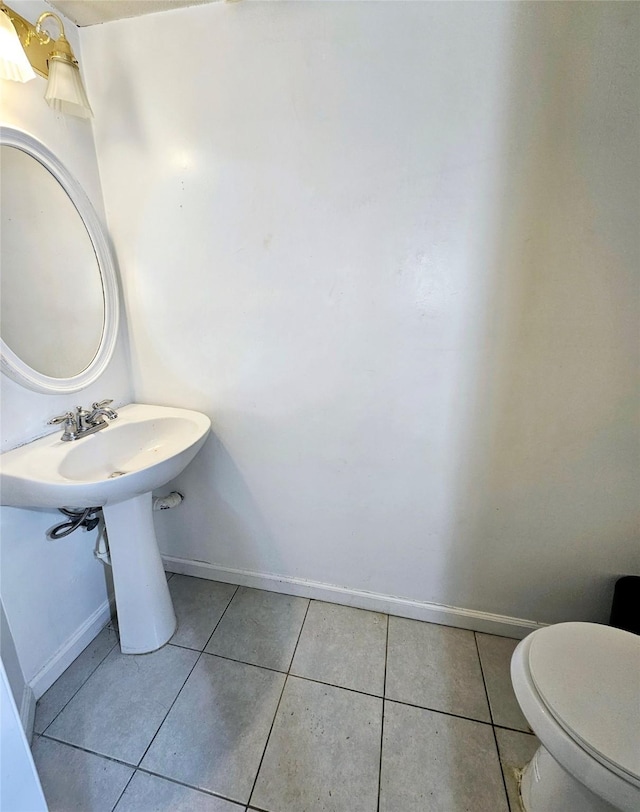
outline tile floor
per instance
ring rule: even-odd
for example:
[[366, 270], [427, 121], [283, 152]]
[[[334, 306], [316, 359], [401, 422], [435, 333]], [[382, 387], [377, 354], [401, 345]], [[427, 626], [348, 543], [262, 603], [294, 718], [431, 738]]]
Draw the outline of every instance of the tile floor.
[[414, 621], [337, 605], [176, 575], [169, 582], [180, 627], [169, 645], [149, 655], [122, 656], [113, 623], [107, 626], [38, 702], [33, 752], [51, 812], [152, 812], [245, 812], [518, 812], [515, 770], [529, 759], [537, 747], [510, 689], [509, 662], [516, 640]]

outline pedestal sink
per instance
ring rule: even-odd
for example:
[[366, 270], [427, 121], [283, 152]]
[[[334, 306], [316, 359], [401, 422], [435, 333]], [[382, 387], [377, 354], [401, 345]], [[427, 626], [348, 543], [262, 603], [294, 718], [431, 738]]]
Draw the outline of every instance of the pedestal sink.
[[151, 492], [177, 476], [191, 461], [203, 445], [210, 430], [210, 418], [198, 412], [170, 407], [131, 404], [117, 410], [119, 417], [98, 433], [70, 442], [63, 442], [59, 432], [0, 455], [0, 504], [26, 508], [81, 508], [101, 506], [104, 513], [112, 565], [121, 648], [124, 653], [147, 653], [164, 645], [175, 632], [176, 620], [159, 552], [153, 524]]

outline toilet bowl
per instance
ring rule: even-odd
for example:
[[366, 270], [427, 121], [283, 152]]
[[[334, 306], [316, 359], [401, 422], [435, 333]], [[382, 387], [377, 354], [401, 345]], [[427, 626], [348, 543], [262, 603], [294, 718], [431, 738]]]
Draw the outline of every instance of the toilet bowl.
[[611, 627], [588, 623], [574, 622], [554, 625], [535, 631], [518, 644], [511, 661], [512, 682], [519, 705], [541, 745], [522, 775], [521, 797], [525, 812], [640, 812], [640, 637]]

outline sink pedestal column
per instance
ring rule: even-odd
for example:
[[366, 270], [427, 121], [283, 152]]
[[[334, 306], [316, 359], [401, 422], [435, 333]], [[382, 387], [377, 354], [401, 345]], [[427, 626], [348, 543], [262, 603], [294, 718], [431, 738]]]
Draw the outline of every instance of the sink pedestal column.
[[153, 523], [152, 494], [147, 493], [113, 505], [103, 507], [113, 573], [121, 649], [123, 653], [139, 654], [154, 651], [166, 643], [175, 632], [177, 623], [159, 551]]

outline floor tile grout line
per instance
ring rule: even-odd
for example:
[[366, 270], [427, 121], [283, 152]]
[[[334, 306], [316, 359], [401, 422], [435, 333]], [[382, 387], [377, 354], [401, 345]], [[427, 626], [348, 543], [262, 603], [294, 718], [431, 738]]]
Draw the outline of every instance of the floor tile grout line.
[[119, 795], [115, 803], [111, 808], [111, 812], [115, 812], [115, 810], [126, 791], [136, 774], [136, 769], [134, 769], [131, 776], [126, 783], [123, 789]]
[[286, 674], [288, 675], [290, 674], [293, 663], [298, 646], [303, 633], [304, 628], [311, 605], [311, 599], [307, 599], [307, 605], [303, 619], [297, 636], [295, 645], [292, 652], [287, 669]]
[[[234, 803], [242, 807], [244, 803], [212, 791], [176, 779], [142, 766], [138, 766], [131, 762], [127, 762], [86, 748], [57, 738], [50, 735], [38, 734], [41, 737], [55, 742], [71, 748], [116, 764], [127, 767], [134, 770], [128, 784], [137, 771], [155, 777], [160, 778], [174, 784], [188, 788], [207, 795]], [[118, 800], [120, 801], [124, 790]]]
[[481, 674], [491, 720], [491, 727], [498, 764], [502, 781], [503, 788], [506, 800], [506, 809], [510, 810], [511, 806], [501, 757], [495, 727], [493, 711], [486, 682], [478, 640], [476, 631], [474, 634], [474, 640], [479, 661]]
[[135, 771], [137, 768], [136, 764], [119, 759], [81, 746], [49, 734], [37, 734], [42, 738], [59, 743], [88, 754], [102, 758], [114, 763], [131, 768]]
[[493, 714], [493, 710], [485, 677], [483, 665], [476, 633], [474, 631], [474, 641], [480, 669], [485, 695], [490, 716], [491, 725], [493, 726], [495, 722]]
[[202, 656], [202, 652], [200, 652], [177, 693], [166, 712], [151, 739], [137, 763], [136, 768], [140, 766], [141, 762], [143, 761], [172, 709], [192, 673], [196, 667]]
[[[439, 714], [487, 726], [493, 726], [491, 722], [474, 718], [435, 708], [418, 705], [400, 700], [397, 700], [386, 696], [385, 701], [395, 704]], [[513, 731], [517, 733], [522, 731]]]
[[[141, 764], [159, 733], [173, 707], [181, 694], [188, 680], [203, 656], [205, 650], [201, 650], [198, 655], [186, 678], [180, 688], [170, 705], [168, 709], [142, 756], [139, 760], [136, 766], [137, 767]], [[214, 627], [211, 637], [222, 620], [234, 597], [237, 591], [237, 587], [228, 603]]]
[[237, 800], [205, 788], [200, 787], [163, 774], [144, 767], [137, 767], [135, 771], [146, 775], [164, 780], [176, 785], [187, 788], [214, 798], [227, 801], [230, 803], [236, 804], [240, 807], [245, 806], [244, 802], [237, 801]]
[[498, 730], [503, 730], [511, 732], [520, 733], [524, 735], [535, 737], [536, 734], [531, 730], [524, 730], [516, 728], [509, 727], [504, 725], [494, 723], [493, 726]]
[[383, 686], [382, 709], [380, 744], [379, 773], [378, 784], [377, 812], [380, 812], [381, 785], [382, 775], [382, 759], [384, 736], [384, 718], [385, 714], [387, 667], [388, 661], [388, 653], [389, 631], [390, 619], [388, 614], [386, 614], [386, 625], [385, 648]]
[[249, 804], [254, 793], [260, 772], [266, 753], [270, 738], [284, 693], [289, 678], [289, 674], [286, 674], [278, 701], [265, 743], [252, 786], [250, 793], [245, 804]]
[[[260, 761], [256, 773], [250, 793], [245, 804], [248, 806], [251, 802], [266, 753], [271, 735], [279, 710], [287, 683], [291, 675], [287, 672], [271, 724]], [[298, 635], [289, 666], [289, 670], [293, 662], [298, 645], [301, 637], [311, 604], [311, 600], [308, 601], [305, 613]]]
[[506, 781], [505, 772], [503, 767], [502, 760], [500, 753], [500, 750], [497, 738], [495, 726], [492, 725], [492, 730], [496, 752], [497, 757], [505, 795], [506, 801], [506, 806], [507, 810], [511, 810], [511, 805]]
[[215, 653], [204, 651], [200, 651], [193, 649], [189, 649], [185, 647], [180, 647], [206, 656], [224, 660], [256, 668], [259, 668], [274, 673], [280, 674], [286, 676], [289, 672], [246, 661]]
[[[111, 653], [115, 647], [119, 644], [119, 638], [114, 629], [117, 638], [113, 645], [100, 660], [69, 699], [58, 712], [39, 735], [43, 735], [57, 719], [86, 683]], [[73, 661], [68, 667], [69, 669], [73, 665], [82, 654], [93, 642], [109, 625], [110, 621], [108, 621], [98, 634]], [[60, 679], [68, 669], [67, 669], [57, 678]], [[57, 680], [49, 687], [53, 687], [58, 680]], [[43, 697], [47, 694], [45, 693]], [[36, 707], [37, 710], [37, 702]]]
[[298, 634], [289, 665], [289, 667], [287, 671], [287, 675], [290, 675], [290, 670], [292, 666], [299, 643], [301, 638], [311, 605], [311, 601], [309, 598], [307, 605], [304, 617]]
[[215, 625], [213, 630], [207, 639], [203, 648], [199, 650], [201, 653], [205, 653], [205, 651], [217, 629], [235, 597], [241, 586], [237, 585], [226, 606], [220, 617]]

